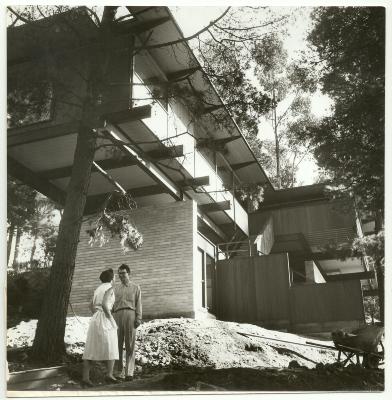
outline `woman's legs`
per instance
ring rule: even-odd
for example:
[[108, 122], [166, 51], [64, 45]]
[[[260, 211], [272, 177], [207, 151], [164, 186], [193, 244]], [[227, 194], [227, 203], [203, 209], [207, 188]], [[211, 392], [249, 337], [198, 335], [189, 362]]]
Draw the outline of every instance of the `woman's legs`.
[[89, 376], [90, 375], [91, 361], [89, 360], [84, 359], [83, 362], [83, 378], [82, 378], [84, 382], [90, 383], [91, 382]]
[[114, 379], [113, 375], [113, 371], [115, 360], [107, 360], [107, 376]]

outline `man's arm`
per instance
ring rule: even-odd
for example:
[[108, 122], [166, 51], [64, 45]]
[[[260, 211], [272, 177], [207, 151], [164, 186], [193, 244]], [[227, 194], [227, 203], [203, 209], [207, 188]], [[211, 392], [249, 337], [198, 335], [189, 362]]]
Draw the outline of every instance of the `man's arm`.
[[142, 309], [141, 294], [141, 290], [139, 286], [136, 293], [136, 309], [135, 326], [137, 327], [141, 324], [142, 316]]

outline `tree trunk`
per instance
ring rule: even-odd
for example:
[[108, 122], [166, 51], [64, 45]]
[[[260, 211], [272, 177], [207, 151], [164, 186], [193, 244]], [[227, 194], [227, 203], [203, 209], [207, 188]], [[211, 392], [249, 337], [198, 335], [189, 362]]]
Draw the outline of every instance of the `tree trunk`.
[[276, 106], [276, 102], [275, 104], [276, 98], [275, 93], [275, 89], [273, 89], [273, 100], [274, 104], [273, 113], [273, 128], [275, 139], [275, 144], [276, 164], [276, 171], [277, 185], [279, 190], [281, 186], [280, 169], [280, 154], [279, 143], [278, 130], [277, 123]]
[[10, 259], [11, 254], [12, 244], [15, 233], [15, 225], [13, 224], [11, 224], [8, 230], [9, 234], [8, 232], [7, 249], [7, 267], [10, 265], [12, 265], [12, 263]]
[[34, 236], [32, 250], [31, 248], [30, 259], [30, 268], [31, 268], [34, 261], [34, 257], [36, 249], [36, 244], [38, 236], [36, 233]]
[[380, 316], [380, 320], [384, 325], [384, 317], [385, 319], [384, 310], [385, 309], [384, 304], [385, 299], [384, 292], [384, 272], [382, 269], [381, 264], [379, 259], [375, 263], [375, 267], [377, 280], [378, 288], [379, 300]]
[[90, 178], [96, 142], [96, 134], [89, 128], [81, 126], [78, 132], [78, 137], [75, 152], [71, 178], [68, 188], [65, 206], [62, 218], [60, 222], [55, 254], [49, 280], [48, 290], [38, 323], [31, 356], [36, 359], [41, 359], [47, 361], [58, 361], [65, 353], [64, 337], [67, 313], [77, 250], [83, 215]]
[[[385, 290], [384, 280], [385, 278], [383, 269], [381, 263], [381, 259], [375, 259], [375, 268], [377, 280], [379, 298], [380, 316], [380, 321], [384, 324], [384, 311], [385, 303], [384, 305], [385, 298], [385, 294], [384, 290]], [[380, 230], [384, 228], [384, 216], [382, 210], [377, 210], [375, 214], [375, 233], [377, 234]]]
[[12, 265], [14, 269], [17, 269], [18, 260], [20, 249], [20, 242], [22, 234], [22, 230], [18, 227], [17, 226], [16, 231], [15, 247], [14, 252], [13, 261]]

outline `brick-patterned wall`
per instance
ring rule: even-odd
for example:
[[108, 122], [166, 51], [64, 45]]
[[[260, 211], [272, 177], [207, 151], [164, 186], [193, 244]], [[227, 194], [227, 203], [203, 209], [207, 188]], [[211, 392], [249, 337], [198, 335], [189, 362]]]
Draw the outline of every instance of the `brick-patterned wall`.
[[[194, 254], [196, 247], [195, 239], [197, 230], [196, 219], [196, 204], [192, 201], [186, 201], [154, 206], [145, 207], [132, 211], [130, 215], [143, 235], [145, 244], [137, 251], [131, 250], [124, 254], [121, 249], [119, 239], [113, 238], [103, 247], [88, 245], [88, 236], [85, 231], [89, 226], [86, 222], [82, 227], [70, 300], [71, 306], [68, 313], [73, 311], [78, 315], [90, 315], [88, 305], [92, 297], [93, 292], [100, 283], [99, 278], [100, 272], [107, 268], [113, 268], [116, 272], [120, 264], [125, 263], [131, 267], [131, 280], [141, 285], [143, 310], [143, 318], [185, 316], [194, 317], [193, 272]], [[116, 276], [117, 283], [119, 278]]]

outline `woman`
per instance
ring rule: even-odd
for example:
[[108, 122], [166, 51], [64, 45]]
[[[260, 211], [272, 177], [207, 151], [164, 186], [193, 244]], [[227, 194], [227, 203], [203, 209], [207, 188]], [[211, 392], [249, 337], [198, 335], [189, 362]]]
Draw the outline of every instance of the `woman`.
[[111, 313], [111, 311], [114, 301], [114, 293], [112, 285], [114, 278], [114, 274], [112, 268], [101, 272], [100, 279], [102, 284], [95, 290], [90, 308], [93, 313], [88, 329], [83, 359], [83, 385], [92, 387], [93, 385], [89, 377], [91, 365], [91, 361], [107, 361], [107, 370], [106, 381], [112, 383], [118, 382], [113, 375], [113, 368], [115, 360], [119, 359], [117, 332], [117, 326]]

